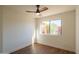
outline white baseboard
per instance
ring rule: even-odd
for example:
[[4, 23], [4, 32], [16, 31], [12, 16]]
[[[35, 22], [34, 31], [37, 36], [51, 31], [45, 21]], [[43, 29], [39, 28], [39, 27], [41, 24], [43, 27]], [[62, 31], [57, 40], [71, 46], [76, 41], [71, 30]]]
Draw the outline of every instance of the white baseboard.
[[3, 51], [2, 55], [3, 54], [9, 54], [13, 52], [21, 49], [25, 47], [27, 47], [33, 44], [31, 42], [30, 44], [26, 44], [18, 46], [18, 47], [13, 49], [9, 51]]
[[[51, 47], [53, 47], [65, 50], [69, 51], [71, 50], [69, 50], [58, 47], [46, 44], [47, 43], [43, 43], [37, 42], [39, 44], [45, 45]], [[70, 51], [72, 52], [73, 52], [75, 51]]]

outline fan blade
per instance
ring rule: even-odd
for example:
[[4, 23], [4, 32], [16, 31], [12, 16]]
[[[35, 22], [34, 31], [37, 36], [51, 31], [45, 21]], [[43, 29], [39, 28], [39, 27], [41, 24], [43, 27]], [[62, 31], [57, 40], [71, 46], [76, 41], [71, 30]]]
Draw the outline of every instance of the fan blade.
[[31, 13], [36, 13], [36, 11], [25, 11]]
[[48, 9], [49, 8], [45, 7], [41, 9], [40, 8], [40, 12], [42, 12], [48, 10]]

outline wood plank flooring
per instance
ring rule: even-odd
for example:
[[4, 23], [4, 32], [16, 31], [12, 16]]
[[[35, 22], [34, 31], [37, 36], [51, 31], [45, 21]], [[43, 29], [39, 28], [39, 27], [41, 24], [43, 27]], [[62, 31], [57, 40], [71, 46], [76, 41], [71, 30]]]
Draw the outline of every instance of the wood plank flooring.
[[47, 45], [38, 44], [34, 44], [32, 47], [32, 45], [19, 50], [11, 53], [12, 54], [74, 54], [76, 53], [72, 52], [61, 49], [53, 47], [45, 46]]

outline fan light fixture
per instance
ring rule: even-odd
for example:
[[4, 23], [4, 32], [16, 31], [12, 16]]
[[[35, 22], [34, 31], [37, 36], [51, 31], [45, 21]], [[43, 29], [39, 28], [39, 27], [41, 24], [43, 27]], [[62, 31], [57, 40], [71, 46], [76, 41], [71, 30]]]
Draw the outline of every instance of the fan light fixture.
[[36, 11], [36, 15], [39, 16], [40, 14], [39, 7], [41, 6], [37, 5], [36, 4], [37, 10]]
[[36, 13], [37, 16], [41, 15], [39, 14], [41, 13]]
[[36, 5], [36, 10], [34, 11], [27, 11], [25, 12], [34, 13], [38, 16], [42, 15], [39, 13], [47, 10], [49, 9], [46, 7], [44, 7], [40, 9], [40, 5]]

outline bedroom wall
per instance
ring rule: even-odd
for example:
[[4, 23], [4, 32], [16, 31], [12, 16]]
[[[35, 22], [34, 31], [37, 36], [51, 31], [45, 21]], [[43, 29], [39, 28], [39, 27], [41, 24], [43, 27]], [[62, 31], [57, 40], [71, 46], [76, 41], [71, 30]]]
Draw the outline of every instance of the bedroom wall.
[[32, 37], [34, 29], [34, 21], [32, 17], [32, 16], [26, 14], [26, 12], [22, 11], [24, 12], [19, 12], [21, 11], [16, 9], [17, 7], [18, 9], [18, 5], [16, 8], [14, 7], [13, 7], [9, 6], [11, 7], [5, 6], [3, 8], [3, 53], [10, 53], [22, 48], [23, 48], [32, 44]]
[[79, 6], [77, 6], [76, 11], [76, 53], [78, 53], [79, 55]]
[[[70, 11], [58, 14], [54, 15], [52, 15], [45, 17], [37, 19], [37, 43], [38, 43], [50, 46], [59, 48], [71, 51], [75, 52], [75, 39], [76, 41], [75, 36], [75, 11], [73, 10], [74, 11]], [[56, 35], [43, 35], [39, 34], [40, 30], [39, 31], [41, 21], [45, 20], [49, 20], [52, 19], [52, 16], [57, 16], [55, 17], [60, 16], [61, 17], [62, 23], [62, 35], [54, 36]]]
[[0, 54], [2, 51], [2, 6], [0, 6]]

